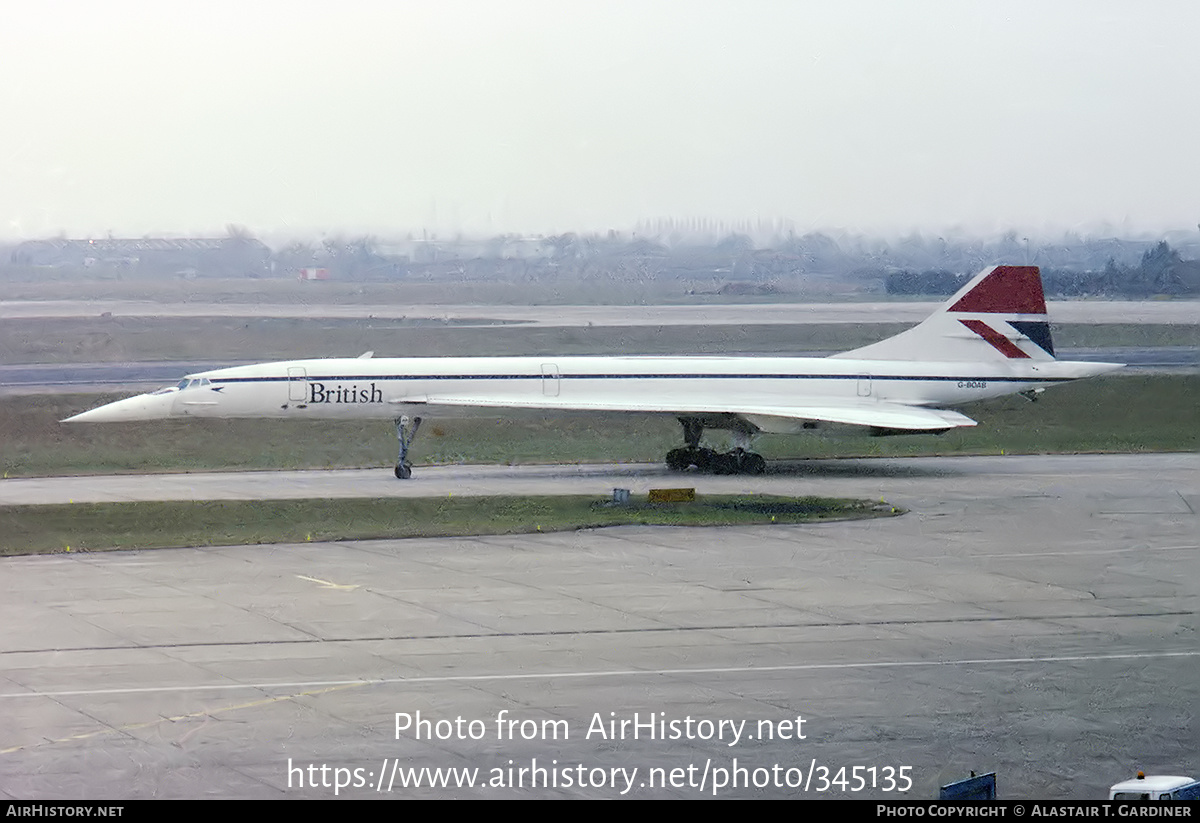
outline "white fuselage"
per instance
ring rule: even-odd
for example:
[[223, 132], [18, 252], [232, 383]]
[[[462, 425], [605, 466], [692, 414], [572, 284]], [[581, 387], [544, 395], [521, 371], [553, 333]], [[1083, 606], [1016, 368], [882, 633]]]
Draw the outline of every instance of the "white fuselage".
[[446, 412], [460, 406], [596, 410], [624, 410], [669, 413], [737, 413], [748, 408], [792, 408], [828, 403], [866, 408], [886, 402], [914, 406], [947, 406], [1000, 396], [1107, 371], [1109, 364], [1052, 361], [926, 362], [786, 357], [441, 357], [435, 358], [345, 358], [286, 361], [220, 369], [189, 375], [179, 386], [132, 398], [84, 414], [77, 419], [99, 421], [156, 417], [275, 418], [393, 418], [411, 411]]

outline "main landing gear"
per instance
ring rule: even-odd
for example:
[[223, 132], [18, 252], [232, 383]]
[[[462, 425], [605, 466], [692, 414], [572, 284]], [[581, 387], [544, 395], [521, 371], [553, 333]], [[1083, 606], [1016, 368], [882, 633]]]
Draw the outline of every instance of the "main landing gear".
[[[766, 466], [765, 460], [761, 455], [751, 452], [740, 446], [728, 452], [721, 453], [712, 449], [699, 447], [699, 443], [703, 428], [702, 422], [693, 418], [680, 418], [684, 433], [685, 447], [671, 450], [666, 456], [667, 467], [674, 471], [684, 471], [694, 466], [701, 472], [717, 474], [763, 474]], [[748, 442], [749, 432], [734, 430], [735, 436]]]
[[402, 416], [395, 419], [396, 430], [399, 443], [399, 452], [398, 459], [395, 469], [395, 475], [397, 479], [405, 480], [410, 478], [412, 473], [412, 466], [407, 461], [407, 453], [418, 431], [421, 421], [420, 417], [409, 418], [408, 416]]

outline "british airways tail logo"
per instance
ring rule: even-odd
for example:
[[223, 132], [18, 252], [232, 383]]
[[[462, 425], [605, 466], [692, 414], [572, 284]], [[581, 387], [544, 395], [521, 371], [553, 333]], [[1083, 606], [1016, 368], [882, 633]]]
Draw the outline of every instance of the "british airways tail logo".
[[378, 388], [375, 382], [370, 383], [368, 388], [355, 384], [348, 386], [339, 383], [329, 387], [319, 382], [309, 382], [310, 391], [309, 404], [332, 403], [339, 404], [384, 403], [382, 390]]
[[1030, 359], [1028, 355], [1006, 337], [982, 321], [974, 319], [959, 319], [960, 323], [982, 338], [1006, 357], [1010, 359]]
[[[960, 323], [982, 338], [1009, 359], [1029, 359], [1029, 356], [1003, 334], [985, 322], [975, 319], [960, 319]], [[1044, 321], [1025, 321], [1009, 320], [1007, 323], [1053, 358], [1055, 353], [1048, 323]]]

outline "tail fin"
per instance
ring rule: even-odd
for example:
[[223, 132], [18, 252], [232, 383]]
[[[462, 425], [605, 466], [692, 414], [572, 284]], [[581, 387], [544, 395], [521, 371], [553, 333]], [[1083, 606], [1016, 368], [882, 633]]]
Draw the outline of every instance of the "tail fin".
[[1054, 360], [1054, 353], [1039, 268], [1034, 266], [996, 266], [979, 273], [932, 315], [919, 325], [898, 335], [870, 345], [833, 356], [844, 358], [887, 360], [985, 361], [997, 358], [1039, 360]]

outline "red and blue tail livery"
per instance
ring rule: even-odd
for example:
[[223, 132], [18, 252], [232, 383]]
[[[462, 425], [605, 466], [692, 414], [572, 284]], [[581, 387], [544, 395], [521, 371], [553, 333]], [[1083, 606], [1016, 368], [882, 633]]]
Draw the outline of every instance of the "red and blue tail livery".
[[1053, 360], [1055, 356], [1039, 269], [1032, 266], [995, 266], [978, 274], [923, 323], [893, 338], [836, 356], [840, 358], [862, 357], [880, 359], [988, 360], [1000, 357], [1012, 360]]

